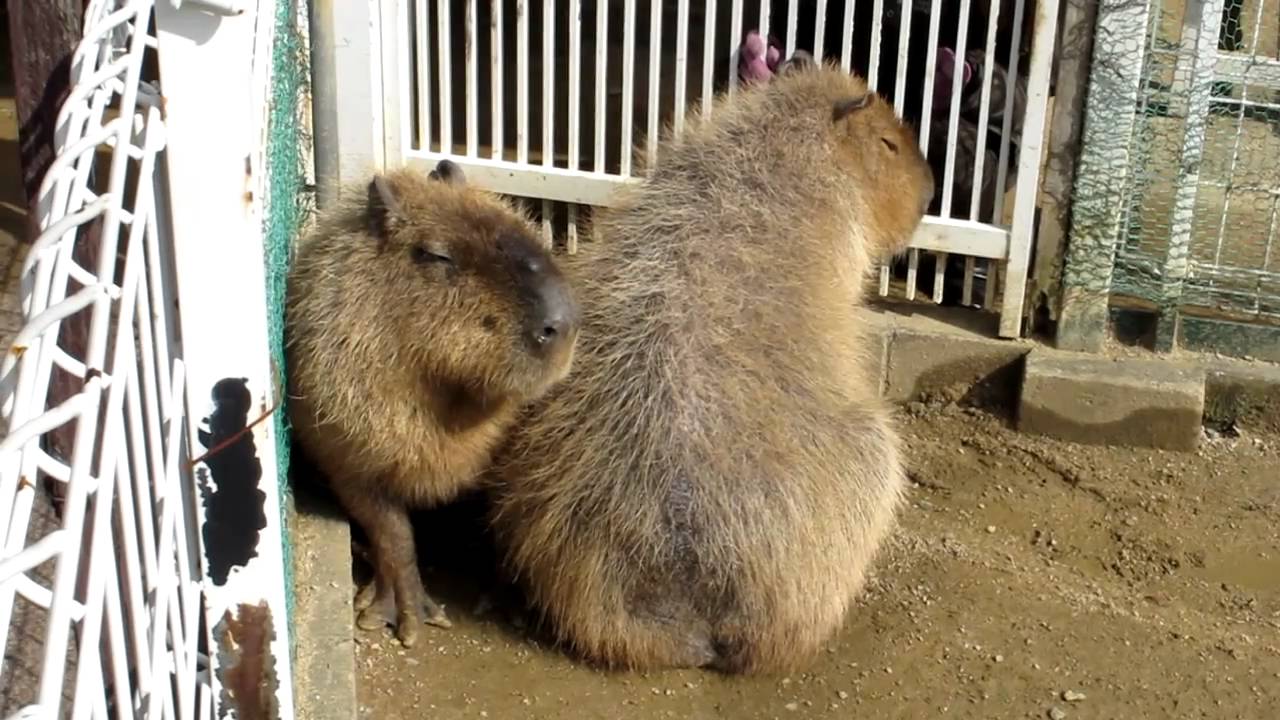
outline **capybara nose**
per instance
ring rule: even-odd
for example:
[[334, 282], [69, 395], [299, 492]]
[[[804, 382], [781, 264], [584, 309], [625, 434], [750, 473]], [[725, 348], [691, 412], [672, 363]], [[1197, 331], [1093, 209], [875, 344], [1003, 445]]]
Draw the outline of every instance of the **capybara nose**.
[[578, 322], [578, 309], [568, 290], [561, 282], [553, 281], [545, 284], [538, 294], [539, 298], [537, 311], [532, 314], [529, 326], [529, 337], [535, 349], [547, 351], [573, 338]]
[[545, 317], [541, 327], [534, 332], [534, 342], [539, 346], [543, 346], [556, 341], [568, 331], [570, 327], [569, 321], [561, 314]]

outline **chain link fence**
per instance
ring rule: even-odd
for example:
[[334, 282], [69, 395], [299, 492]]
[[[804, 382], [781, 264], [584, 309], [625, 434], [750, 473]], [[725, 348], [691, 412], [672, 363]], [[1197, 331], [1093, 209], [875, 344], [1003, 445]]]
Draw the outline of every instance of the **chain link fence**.
[[1080, 166], [1076, 184], [1072, 239], [1064, 280], [1064, 345], [1085, 349], [1098, 343], [1109, 306], [1156, 309], [1160, 316], [1155, 343], [1160, 350], [1175, 345], [1179, 317], [1188, 316], [1280, 325], [1280, 0], [1100, 0]]

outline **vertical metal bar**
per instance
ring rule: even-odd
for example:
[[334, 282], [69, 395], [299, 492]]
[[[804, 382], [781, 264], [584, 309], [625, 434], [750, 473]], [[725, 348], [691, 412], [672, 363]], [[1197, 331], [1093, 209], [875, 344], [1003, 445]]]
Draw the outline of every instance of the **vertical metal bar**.
[[504, 34], [502, 0], [491, 0], [490, 9], [491, 13], [490, 24], [491, 50], [491, 106], [492, 140], [491, 157], [496, 160], [502, 160], [504, 152], [504, 138], [505, 134], [504, 121], [505, 94], [503, 73], [504, 67], [503, 50]]
[[941, 2], [934, 2], [931, 9], [928, 36], [927, 56], [925, 71], [925, 85], [923, 89], [923, 100], [919, 138], [921, 150], [928, 156], [930, 136], [930, 127], [933, 109], [933, 96], [934, 88]]
[[624, 7], [623, 71], [621, 101], [622, 109], [622, 126], [620, 134], [620, 174], [625, 177], [631, 175], [634, 152], [634, 112], [636, 103], [635, 92], [635, 51], [637, 30], [636, 13], [636, 0], [626, 0]]
[[466, 75], [466, 93], [467, 153], [468, 157], [477, 157], [479, 144], [478, 119], [479, 94], [478, 89], [478, 63], [477, 54], [478, 38], [477, 15], [477, 0], [468, 0], [465, 17], [466, 45], [465, 49]]
[[597, 3], [597, 25], [595, 38], [596, 48], [594, 123], [595, 139], [594, 168], [596, 173], [604, 173], [606, 166], [607, 91], [608, 39], [608, 3]]
[[[853, 20], [855, 9], [856, 0], [846, 0], [843, 22], [841, 50], [841, 68], [848, 73], [851, 69], [851, 63]], [[887, 293], [887, 285], [882, 292]]]
[[716, 0], [706, 0], [704, 16], [702, 83], [702, 114], [706, 117], [710, 117], [713, 99], [715, 58], [716, 54]]
[[[582, 112], [582, 0], [568, 0], [568, 73], [568, 169], [576, 170], [581, 152], [579, 137], [582, 132], [581, 122]], [[596, 37], [596, 44], [603, 44], [602, 38]], [[595, 108], [595, 112], [598, 116], [601, 109]]]
[[657, 160], [657, 152], [660, 135], [659, 121], [660, 115], [660, 80], [662, 12], [662, 0], [651, 0], [649, 44], [650, 48], [648, 74], [648, 115], [646, 143], [647, 147], [647, 162], [650, 173]]
[[[972, 0], [960, 0], [960, 16], [956, 39], [950, 96], [948, 123], [948, 134], [944, 167], [943, 190], [940, 209], [942, 217], [951, 217], [954, 183], [955, 162], [961, 95], [964, 74], [962, 70], [965, 60], [968, 23]], [[982, 185], [973, 185], [973, 194], [977, 194]], [[1013, 96], [1014, 92], [1009, 92], [1009, 97]], [[978, 135], [985, 134], [980, 129]], [[988, 61], [985, 66], [991, 66]]]
[[[582, 12], [581, 0], [569, 0], [569, 56], [568, 79], [568, 166], [568, 170], [575, 171], [579, 169], [581, 150], [581, 33]], [[578, 205], [571, 203], [567, 206], [566, 251], [571, 254], [576, 253], [578, 240]], [[627, 0], [632, 4], [635, 0]], [[624, 108], [628, 104], [624, 101]]]
[[[814, 31], [813, 54], [815, 59], [820, 62], [823, 60], [826, 23], [827, 4], [827, 0], [817, 0], [816, 5], [816, 14]], [[799, 0], [792, 0], [794, 5]]]
[[937, 304], [941, 304], [943, 299], [943, 294], [945, 283], [945, 272], [949, 254], [944, 252], [934, 252], [935, 258], [934, 278], [932, 300]]
[[900, 28], [898, 42], [897, 64], [894, 94], [894, 106], [897, 117], [901, 119], [903, 115], [906, 91], [906, 81], [909, 59], [909, 48], [913, 15], [916, 14], [909, 9], [899, 15]]
[[688, 62], [689, 4], [689, 0], [677, 0], [677, 17], [675, 63], [675, 88], [673, 115], [673, 130], [674, 136], [679, 137], [683, 132], [686, 109], [686, 101]]
[[787, 37], [785, 46], [786, 48], [786, 57], [790, 57], [794, 54], [797, 43], [797, 24], [798, 6], [799, 0], [788, 0], [787, 4], [786, 29]]
[[1207, 121], [1213, 90], [1214, 70], [1224, 0], [1188, 0], [1184, 17], [1183, 39], [1176, 73], [1182, 76], [1189, 93], [1183, 140], [1170, 220], [1170, 236], [1163, 265], [1158, 302], [1159, 310], [1155, 339], [1155, 350], [1167, 353], [1177, 346], [1180, 332], [1179, 308], [1185, 279], [1190, 265], [1190, 252], [1195, 208]]
[[[990, 115], [991, 87], [994, 67], [996, 32], [999, 22], [1001, 2], [990, 3], [990, 14], [985, 46], [985, 61], [981, 88], [977, 139], [969, 213], [969, 219], [976, 221], [981, 207], [981, 191], [985, 169], [985, 157], [988, 134], [987, 129]], [[997, 185], [996, 192], [1003, 193], [1003, 188]], [[994, 218], [994, 222], [999, 222], [999, 218]]]
[[[1013, 140], [1011, 131], [1013, 120], [1015, 92], [1007, 92], [1001, 133], [1001, 142], [998, 157], [996, 187], [1000, 189], [1005, 188], [1009, 166], [1009, 156]], [[1006, 63], [1007, 79], [1008, 88], [1012, 88], [1016, 85], [1018, 77], [1018, 58], [1020, 51], [1021, 33], [1014, 32], [1012, 39], [1009, 58]], [[998, 191], [994, 200], [993, 222], [1003, 223], [1005, 196], [1004, 191]], [[1014, 13], [1013, 27], [1018, 28], [1022, 27], [1025, 9], [1026, 0], [1017, 0]], [[1035, 90], [1028, 81], [1028, 94]], [[1056, 12], [1053, 19], [1056, 26], [1057, 17]]]
[[418, 125], [418, 148], [428, 152], [431, 148], [432, 123], [431, 110], [431, 63], [429, 42], [430, 30], [428, 23], [427, 0], [415, 0], [414, 9], [415, 28], [414, 33], [417, 65], [417, 103]]
[[[871, 43], [868, 62], [868, 85], [871, 90], [878, 90], [878, 80], [883, 28], [883, 0], [873, 0], [873, 9]], [[938, 7], [935, 3], [935, 12]]]
[[[555, 167], [555, 49], [556, 17], [554, 0], [543, 0], [542, 37], [543, 41], [542, 72], [543, 85], [542, 90], [542, 165], [548, 168]], [[543, 244], [549, 249], [553, 244], [553, 206], [551, 200], [544, 200], [542, 204], [542, 228]]]
[[919, 251], [913, 248], [908, 255], [908, 265], [905, 294], [907, 300], [915, 300], [919, 260]]
[[1009, 255], [1003, 271], [1004, 282], [999, 333], [1001, 337], [1016, 338], [1022, 333], [1022, 311], [1025, 299], [1026, 283], [1033, 239], [1040, 166], [1045, 136], [1049, 81], [1052, 70], [1058, 15], [1055, 8], [1049, 12], [1041, 5], [1036, 17], [1028, 75], [1027, 107], [1021, 135], [1013, 221], [1010, 233]]
[[986, 277], [984, 291], [983, 307], [987, 309], [994, 308], [996, 305], [998, 294], [998, 285], [1000, 280], [1002, 264], [998, 260], [988, 259], [986, 263]]
[[440, 135], [441, 141], [440, 152], [445, 153], [453, 153], [452, 128], [451, 48], [450, 39], [450, 24], [449, 3], [445, 2], [437, 4], [437, 33], [439, 53], [438, 62], [438, 96], [440, 115]]
[[965, 260], [963, 281], [962, 288], [962, 305], [970, 308], [973, 304], [973, 287], [976, 268], [976, 258], [973, 256], [966, 256]]
[[769, 36], [771, 8], [771, 0], [760, 0], [759, 11], [759, 26], [758, 33], [767, 41]]
[[735, 95], [739, 81], [738, 70], [740, 63], [740, 49], [743, 39], [743, 0], [732, 0], [731, 24], [730, 39], [732, 49], [728, 82], [728, 94], [730, 98]]
[[517, 43], [517, 124], [516, 128], [517, 162], [523, 164], [528, 163], [529, 153], [529, 59], [529, 39], [528, 12], [525, 2], [516, 2]]

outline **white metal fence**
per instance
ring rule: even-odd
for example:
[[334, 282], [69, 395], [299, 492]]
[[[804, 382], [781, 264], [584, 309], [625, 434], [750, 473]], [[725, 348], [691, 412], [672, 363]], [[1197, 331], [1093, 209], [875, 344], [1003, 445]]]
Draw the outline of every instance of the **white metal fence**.
[[[40, 233], [22, 267], [21, 304], [26, 321], [0, 366], [4, 434], [0, 449], [0, 715], [16, 718], [134, 718], [290, 717], [292, 713], [277, 490], [268, 428], [253, 431], [263, 481], [256, 544], [227, 566], [227, 542], [211, 532], [217, 510], [209, 496], [230, 495], [229, 474], [215, 469], [217, 451], [192, 461], [235, 431], [238, 405], [271, 401], [262, 294], [262, 239], [246, 194], [246, 159], [258, 145], [250, 89], [268, 80], [251, 61], [259, 32], [271, 38], [271, 2], [260, 17], [249, 2], [238, 17], [220, 17], [191, 2], [153, 5], [153, 0], [91, 0], [85, 12], [85, 35], [72, 60], [72, 90], [57, 118], [57, 156], [40, 187]], [[192, 145], [212, 143], [231, 161], [190, 168]], [[238, 304], [216, 299], [224, 275], [247, 279]], [[50, 393], [51, 382], [60, 376], [73, 388], [64, 399]], [[84, 344], [68, 342], [67, 328], [76, 322], [87, 331]], [[221, 218], [201, 224], [192, 200]], [[217, 121], [221, 133], [189, 120], [201, 114]], [[236, 326], [234, 348], [215, 349], [228, 338], [226, 323]], [[215, 391], [209, 431], [198, 425]], [[199, 249], [213, 243], [219, 262], [206, 261]], [[155, 82], [156, 63], [165, 67], [166, 93]], [[230, 455], [244, 450], [245, 442], [230, 437]], [[223, 74], [221, 82], [202, 82], [201, 72]], [[241, 502], [232, 512], [252, 516], [251, 506]]]
[[[577, 249], [580, 206], [609, 206], [617, 187], [634, 181], [633, 146], [654, 159], [656, 136], [665, 124], [680, 132], [684, 107], [710, 109], [713, 93], [737, 91], [737, 46], [748, 29], [778, 36], [786, 55], [801, 47], [867, 76], [901, 111], [914, 105], [917, 117], [931, 118], [940, 47], [979, 49], [989, 59], [970, 86], [955, 72], [950, 95], [972, 95], [976, 120], [963, 115], [958, 101], [921, 126], [921, 146], [932, 153], [944, 178], [940, 211], [926, 219], [914, 240], [906, 268], [905, 296], [914, 298], [921, 250], [936, 255], [932, 299], [941, 302], [948, 254], [963, 255], [963, 303], [1000, 309], [1000, 336], [1019, 336], [1038, 187], [1059, 0], [761, 0], [598, 0], [367, 0], [333, 7], [329, 21], [344, 39], [334, 53], [339, 181], [355, 180], [371, 166], [433, 165], [446, 157], [459, 163], [474, 182], [498, 192], [540, 200], [545, 234], [563, 237], [569, 253]], [[986, 172], [999, 176], [993, 212], [979, 206], [978, 191], [963, 199], [955, 189], [962, 182], [979, 187]], [[1015, 112], [1013, 94], [998, 92], [1003, 83], [1026, 88], [1025, 112]], [[958, 140], [958, 128], [972, 121], [978, 129], [976, 152]], [[1001, 291], [991, 277], [982, 300], [973, 304], [974, 278], [999, 273]], [[891, 292], [890, 268], [881, 269], [880, 294]], [[947, 137], [945, 143], [930, 142], [930, 126]], [[372, 132], [368, 123], [369, 107], [376, 108]]]

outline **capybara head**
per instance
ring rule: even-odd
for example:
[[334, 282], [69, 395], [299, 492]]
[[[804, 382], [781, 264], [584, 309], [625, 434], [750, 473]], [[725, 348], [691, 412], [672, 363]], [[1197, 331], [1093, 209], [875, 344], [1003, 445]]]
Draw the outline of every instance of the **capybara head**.
[[934, 194], [934, 177], [913, 130], [898, 119], [891, 104], [869, 88], [864, 80], [835, 66], [817, 63], [806, 53], [799, 51], [780, 66], [772, 89], [779, 92], [811, 92], [824, 94], [829, 99], [830, 121], [836, 128], [834, 155], [841, 171], [849, 177], [849, 184], [854, 187], [874, 190], [868, 193], [862, 221], [871, 223], [881, 231], [868, 238], [883, 243], [870, 249], [874, 255], [893, 255], [905, 249], [931, 202]]
[[445, 159], [426, 178], [405, 169], [375, 177], [368, 187], [367, 232], [383, 262], [385, 305], [404, 349], [428, 376], [448, 382], [483, 385], [477, 389], [524, 399], [538, 395], [569, 373], [578, 331], [579, 311], [568, 283], [525, 217], [493, 196], [467, 185], [460, 167]]

